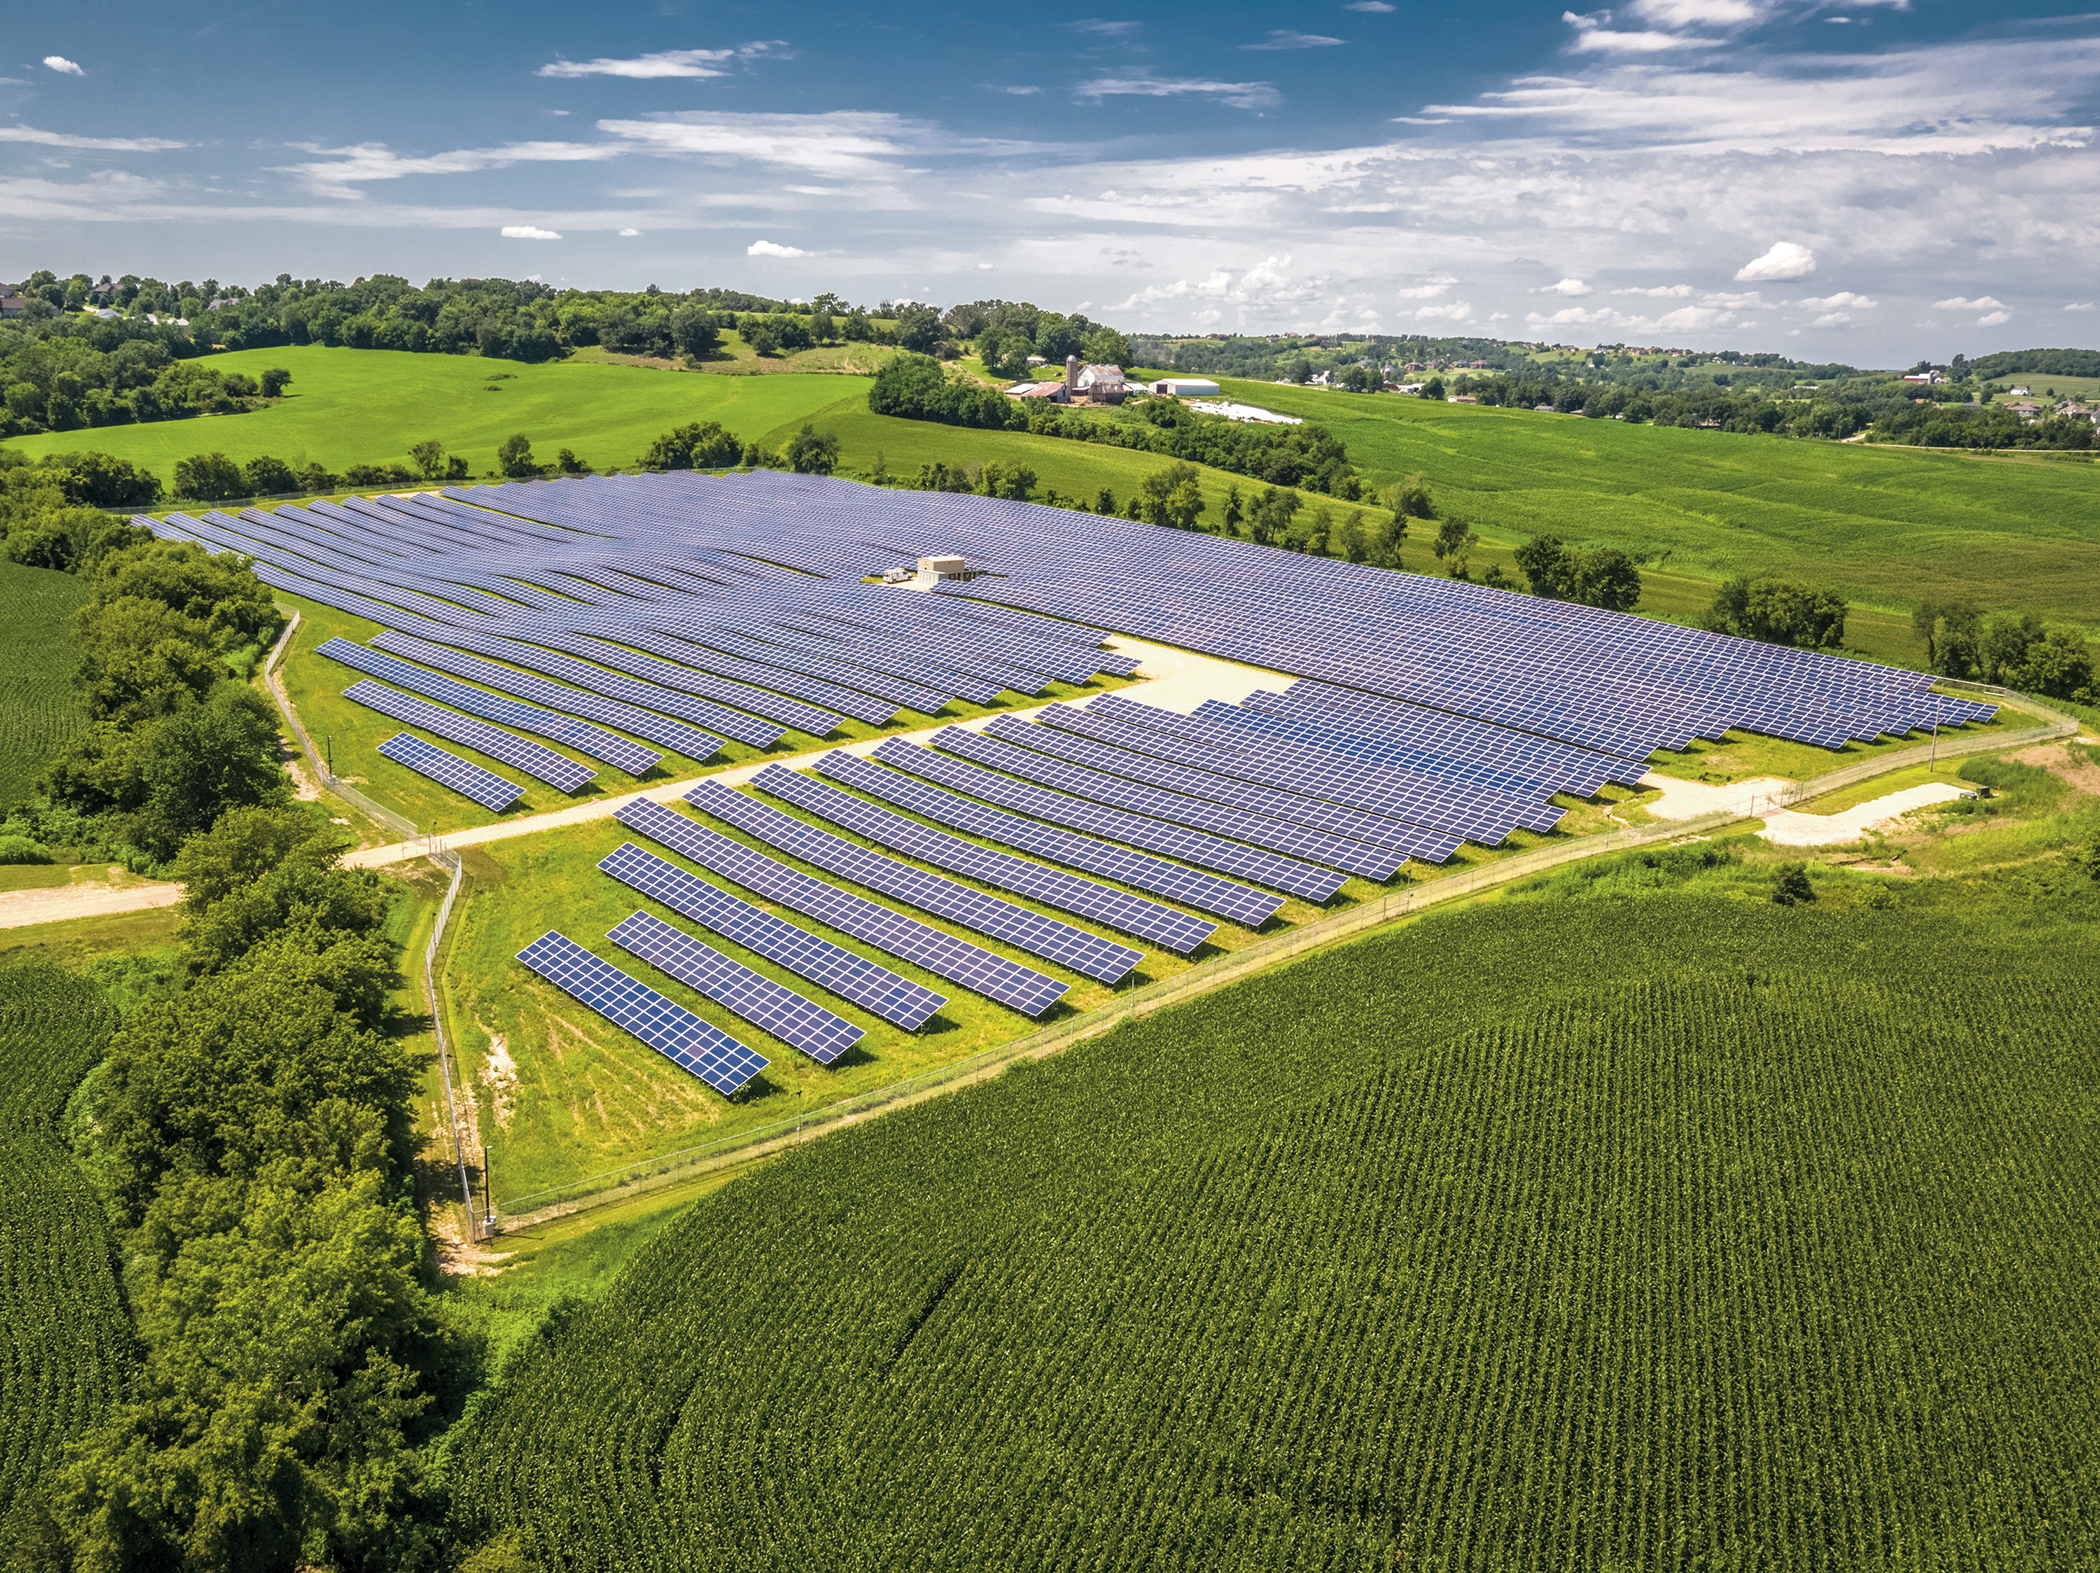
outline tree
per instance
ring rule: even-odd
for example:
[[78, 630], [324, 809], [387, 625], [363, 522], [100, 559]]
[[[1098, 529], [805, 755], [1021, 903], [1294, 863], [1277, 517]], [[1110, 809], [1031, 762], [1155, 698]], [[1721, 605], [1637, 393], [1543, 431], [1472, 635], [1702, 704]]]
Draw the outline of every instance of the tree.
[[260, 380], [260, 395], [267, 398], [279, 398], [293, 379], [289, 370], [282, 368], [269, 368], [262, 372]]
[[239, 465], [221, 452], [216, 451], [177, 461], [173, 472], [176, 495], [201, 501], [221, 501], [245, 495], [246, 483]]
[[571, 448], [562, 447], [558, 452], [555, 468], [556, 472], [565, 476], [574, 476], [589, 475], [593, 473], [592, 468], [587, 462], [579, 458]]
[[1303, 500], [1295, 489], [1270, 486], [1256, 499], [1249, 513], [1249, 535], [1258, 544], [1273, 545], [1287, 537], [1291, 522], [1303, 505]]
[[[1440, 560], [1450, 559], [1455, 569], [1462, 568], [1473, 550], [1478, 548], [1479, 538], [1462, 518], [1454, 515], [1441, 520], [1433, 546], [1434, 555]], [[1454, 577], [1463, 577], [1462, 573], [1454, 572]]]
[[80, 676], [90, 717], [131, 728], [166, 715], [188, 703], [198, 701], [226, 674], [207, 624], [148, 597], [131, 595], [85, 609], [93, 616], [79, 618], [84, 652]]
[[1433, 521], [1438, 518], [1430, 489], [1425, 477], [1417, 472], [1387, 487], [1380, 495], [1380, 501], [1394, 513], [1410, 518]]
[[293, 803], [280, 801], [226, 809], [211, 826], [185, 840], [170, 875], [183, 884], [183, 912], [195, 919], [218, 901], [250, 885], [289, 860], [301, 860], [320, 870], [334, 867], [345, 844], [307, 808]]
[[1083, 361], [1088, 364], [1109, 364], [1127, 368], [1132, 363], [1133, 355], [1131, 344], [1127, 337], [1109, 328], [1103, 327], [1096, 329], [1086, 337], [1080, 353]]
[[2013, 687], [2051, 697], [2093, 703], [2094, 661], [2085, 640], [2070, 630], [2057, 629], [2028, 645], [2020, 666], [2007, 674]]
[[1516, 565], [1525, 576], [1532, 594], [1549, 598], [1558, 598], [1566, 591], [1570, 575], [1567, 549], [1560, 538], [1550, 535], [1539, 535], [1531, 538], [1514, 552]]
[[1119, 513], [1119, 506], [1111, 489], [1104, 485], [1098, 490], [1093, 510], [1098, 516], [1113, 516]]
[[664, 470], [723, 469], [735, 467], [743, 458], [743, 444], [716, 421], [706, 421], [675, 428], [657, 438], [637, 462], [643, 468]]
[[1805, 862], [1791, 861], [1779, 865], [1775, 870], [1771, 886], [1771, 899], [1776, 905], [1789, 906], [1817, 900]]
[[1843, 601], [1832, 593], [1806, 583], [1772, 576], [1739, 576], [1723, 583], [1702, 622], [1706, 628], [1779, 645], [1804, 648], [1834, 648], [1842, 644], [1847, 610]]
[[940, 316], [929, 306], [914, 306], [902, 312], [896, 320], [895, 341], [902, 348], [914, 354], [933, 355], [943, 342], [944, 334]]
[[500, 445], [497, 454], [499, 468], [506, 477], [517, 479], [534, 478], [540, 473], [540, 468], [533, 460], [530, 440], [523, 434], [513, 434]]
[[1288, 380], [1299, 385], [1304, 385], [1309, 383], [1314, 373], [1310, 361], [1301, 355], [1292, 362], [1286, 373]]
[[780, 343], [772, 323], [765, 319], [751, 317], [745, 319], [741, 331], [745, 342], [755, 355], [767, 358], [779, 354]]
[[1421, 399], [1440, 401], [1444, 399], [1446, 390], [1442, 377], [1433, 375], [1422, 387], [1418, 395]]
[[1239, 488], [1235, 483], [1229, 487], [1223, 513], [1223, 532], [1228, 535], [1236, 534], [1244, 517], [1244, 509]]
[[[1626, 552], [1607, 548], [1571, 555], [1572, 574], [1566, 597], [1580, 604], [1620, 612], [1632, 611], [1642, 597], [1642, 583], [1635, 561]], [[1840, 629], [1842, 625], [1842, 611], [1840, 607]]]
[[670, 315], [669, 326], [673, 345], [681, 353], [696, 360], [710, 354], [719, 347], [720, 333], [712, 314], [688, 305], [676, 308]]
[[827, 476], [833, 473], [839, 456], [839, 441], [833, 434], [816, 432], [811, 424], [805, 423], [800, 430], [781, 450], [781, 460], [796, 473]]
[[142, 774], [147, 795], [138, 835], [139, 844], [164, 861], [176, 856], [186, 839], [210, 826], [226, 808], [278, 802], [289, 788], [278, 757], [279, 742], [274, 711], [258, 691], [243, 684], [223, 680], [201, 704], [179, 707], [154, 729]]
[[841, 328], [841, 335], [847, 343], [864, 343], [873, 338], [873, 328], [869, 318], [865, 312], [857, 307], [845, 315]]
[[827, 344], [839, 336], [836, 321], [828, 311], [817, 309], [809, 320], [809, 332], [813, 340], [818, 344]]
[[412, 445], [410, 453], [422, 476], [427, 480], [435, 481], [441, 478], [445, 467], [445, 450], [442, 442], [435, 439], [426, 439]]
[[245, 466], [245, 478], [248, 496], [268, 496], [288, 494], [298, 490], [298, 477], [289, 464], [272, 456], [258, 455]]
[[1197, 528], [1204, 506], [1200, 491], [1200, 472], [1194, 465], [1176, 463], [1146, 476], [1141, 486], [1145, 516], [1148, 522], [1170, 528], [1188, 530]]

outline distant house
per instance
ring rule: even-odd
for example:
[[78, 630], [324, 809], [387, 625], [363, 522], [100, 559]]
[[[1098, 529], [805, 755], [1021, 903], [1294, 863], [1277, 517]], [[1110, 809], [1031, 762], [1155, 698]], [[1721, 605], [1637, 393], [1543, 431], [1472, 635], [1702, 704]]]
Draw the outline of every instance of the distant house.
[[1315, 373], [1310, 380], [1310, 385], [1322, 387], [1334, 387], [1335, 380], [1333, 372], [1329, 370]]
[[1477, 404], [1477, 398], [1472, 395], [1454, 395], [1446, 397], [1445, 402], [1457, 404]]
[[1047, 382], [1027, 382], [1016, 384], [1006, 390], [1007, 396], [1019, 399], [1043, 399], [1058, 403], [1069, 403], [1070, 390], [1062, 380]]
[[113, 304], [118, 287], [111, 279], [109, 275], [104, 275], [99, 282], [90, 287], [87, 293], [87, 303], [91, 306], [108, 306]]
[[2031, 394], [2031, 388], [2023, 385], [2014, 385], [2008, 389], [2009, 395], [2016, 397], [2025, 397]]
[[1149, 386], [1152, 394], [1179, 397], [1216, 397], [1222, 392], [1219, 384], [1212, 380], [1201, 378], [1166, 378], [1154, 381]]
[[0, 293], [0, 319], [12, 319], [20, 317], [26, 313], [29, 307], [29, 299], [13, 292]]

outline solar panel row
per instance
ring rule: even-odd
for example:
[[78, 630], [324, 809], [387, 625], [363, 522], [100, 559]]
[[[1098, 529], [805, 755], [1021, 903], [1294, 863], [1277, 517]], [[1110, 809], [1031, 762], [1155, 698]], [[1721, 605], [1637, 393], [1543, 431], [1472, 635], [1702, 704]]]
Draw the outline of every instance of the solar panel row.
[[618, 1025], [726, 1097], [735, 1094], [769, 1064], [768, 1060], [716, 1027], [552, 929], [515, 957], [550, 983]]
[[765, 805], [713, 780], [702, 780], [685, 794], [686, 802], [792, 856], [837, 875], [1114, 986], [1143, 959], [1142, 952], [866, 848]]
[[362, 680], [343, 692], [345, 697], [388, 716], [481, 751], [563, 791], [572, 793], [595, 778], [596, 772], [548, 749], [495, 727], [369, 680]]
[[823, 1064], [829, 1065], [864, 1036], [864, 1030], [648, 913], [638, 910], [610, 931], [607, 937], [633, 954]]
[[487, 770], [408, 733], [399, 733], [377, 744], [378, 753], [461, 794], [493, 812], [502, 813], [522, 798], [524, 789]]

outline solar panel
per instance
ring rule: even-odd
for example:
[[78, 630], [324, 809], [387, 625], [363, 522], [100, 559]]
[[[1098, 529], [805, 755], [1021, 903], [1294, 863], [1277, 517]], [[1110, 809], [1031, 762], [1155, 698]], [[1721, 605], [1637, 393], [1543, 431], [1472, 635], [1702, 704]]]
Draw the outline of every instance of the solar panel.
[[502, 813], [522, 798], [524, 789], [489, 771], [404, 731], [376, 745], [378, 753], [465, 796], [493, 812]]
[[1051, 790], [895, 739], [880, 743], [872, 757], [899, 770], [1041, 820], [1098, 835], [1294, 894], [1312, 902], [1324, 902], [1347, 882], [1342, 873], [1186, 827]]
[[[600, 870], [716, 933], [900, 1027], [913, 1032], [947, 1003], [946, 998], [857, 954], [788, 923], [630, 843], [624, 843], [598, 865]], [[692, 821], [645, 799], [638, 799], [621, 812], [638, 831], [649, 819], [642, 809], [654, 810], [664, 835], [675, 835]]]
[[796, 858], [1114, 986], [1143, 959], [1143, 953], [1007, 901], [870, 850], [764, 805], [713, 780], [702, 780], [685, 793], [685, 801]]
[[863, 1029], [644, 911], [636, 911], [607, 934], [611, 941], [826, 1066], [865, 1036]]
[[750, 784], [893, 850], [976, 880], [1026, 895], [1046, 905], [1085, 916], [1185, 954], [1206, 940], [1218, 927], [1161, 904], [950, 835], [778, 765], [768, 765]]
[[1176, 863], [1005, 812], [933, 786], [850, 753], [832, 752], [811, 762], [815, 772], [891, 802], [938, 823], [1216, 913], [1251, 928], [1258, 928], [1283, 905], [1283, 898]]
[[318, 653], [462, 711], [555, 739], [638, 777], [645, 774], [661, 761], [663, 756], [591, 725], [440, 676], [385, 653], [364, 648], [345, 639], [331, 638], [316, 648]]
[[1041, 1014], [1067, 992], [1068, 985], [877, 903], [817, 879], [643, 798], [617, 809], [615, 818], [706, 868], [761, 895], [1033, 1017]]
[[596, 772], [538, 744], [520, 738], [496, 727], [366, 679], [344, 691], [344, 696], [388, 716], [474, 748], [563, 791], [572, 793], [595, 778]]
[[721, 1030], [552, 929], [518, 954], [516, 959], [566, 993], [624, 1029], [723, 1095], [733, 1095], [769, 1064], [768, 1060]]

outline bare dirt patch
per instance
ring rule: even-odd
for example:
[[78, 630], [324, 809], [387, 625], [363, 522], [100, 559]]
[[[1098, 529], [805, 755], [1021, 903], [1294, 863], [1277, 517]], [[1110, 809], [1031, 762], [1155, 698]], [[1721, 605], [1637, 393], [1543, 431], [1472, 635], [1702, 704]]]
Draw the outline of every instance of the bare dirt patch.
[[462, 1237], [454, 1220], [446, 1214], [449, 1210], [432, 1212], [429, 1221], [434, 1251], [440, 1271], [455, 1276], [489, 1277], [498, 1275], [511, 1261], [510, 1254], [491, 1251]]
[[489, 1042], [479, 1079], [487, 1090], [498, 1127], [507, 1130], [513, 1116], [519, 1084], [518, 1069], [508, 1051], [507, 1040], [503, 1034], [490, 1030], [483, 1025]]
[[2100, 796], [2100, 761], [2096, 761], [2088, 750], [2081, 748], [2078, 756], [2074, 757], [2068, 744], [2057, 743], [2038, 746], [2012, 756], [2015, 762], [2045, 768], [2082, 794]]

